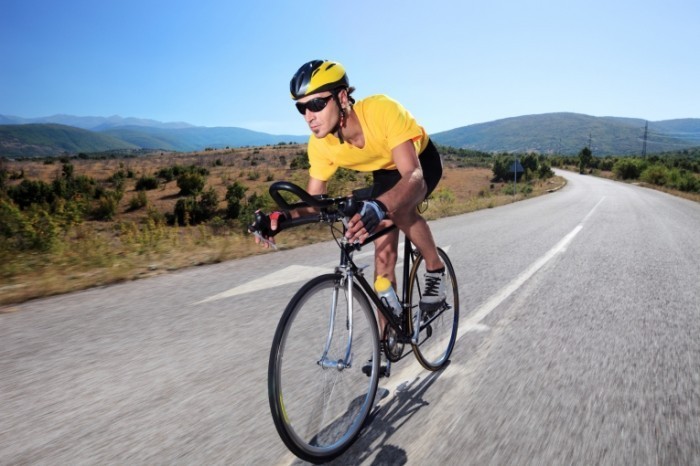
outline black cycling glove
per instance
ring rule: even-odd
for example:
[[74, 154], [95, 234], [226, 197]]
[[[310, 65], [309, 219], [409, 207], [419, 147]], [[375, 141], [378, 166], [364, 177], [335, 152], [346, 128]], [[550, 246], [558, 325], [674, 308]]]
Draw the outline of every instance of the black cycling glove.
[[254, 222], [248, 226], [248, 230], [252, 233], [259, 233], [264, 237], [272, 237], [278, 232], [279, 228], [275, 230], [271, 230], [271, 224], [270, 220], [273, 219], [277, 220], [278, 222], [282, 222], [287, 219], [287, 215], [283, 212], [279, 211], [275, 211], [268, 214], [263, 213], [260, 209], [255, 212]]
[[359, 213], [364, 227], [367, 233], [372, 233], [377, 226], [387, 215], [386, 206], [381, 201], [375, 200], [369, 200], [367, 201], [363, 201]]

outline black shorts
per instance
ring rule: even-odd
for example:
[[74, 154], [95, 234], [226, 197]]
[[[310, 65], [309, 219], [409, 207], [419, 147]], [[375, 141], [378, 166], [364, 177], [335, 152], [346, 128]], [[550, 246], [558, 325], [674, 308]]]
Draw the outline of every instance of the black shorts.
[[[433, 143], [429, 141], [428, 145], [420, 155], [419, 158], [423, 174], [427, 187], [426, 198], [432, 193], [441, 178], [443, 170], [442, 161], [441, 157]], [[401, 179], [401, 173], [397, 170], [388, 170], [382, 169], [373, 172], [373, 185], [371, 188], [371, 198], [376, 198], [390, 189]]]

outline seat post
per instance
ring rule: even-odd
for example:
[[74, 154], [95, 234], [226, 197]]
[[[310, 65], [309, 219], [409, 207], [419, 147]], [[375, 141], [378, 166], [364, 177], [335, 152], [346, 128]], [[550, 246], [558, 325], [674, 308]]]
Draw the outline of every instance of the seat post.
[[404, 235], [404, 252], [403, 269], [402, 276], [403, 280], [402, 293], [402, 302], [404, 306], [409, 302], [408, 289], [409, 291], [410, 269], [411, 271], [413, 249], [412, 245], [408, 237]]

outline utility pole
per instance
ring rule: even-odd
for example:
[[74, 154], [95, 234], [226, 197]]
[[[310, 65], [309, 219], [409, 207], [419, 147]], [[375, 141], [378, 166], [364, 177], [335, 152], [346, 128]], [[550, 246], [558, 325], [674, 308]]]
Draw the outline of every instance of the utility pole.
[[514, 165], [514, 192], [513, 196], [515, 197], [517, 193], [517, 171], [518, 162], [517, 153], [518, 152], [514, 153], [515, 157]]
[[645, 124], [644, 136], [643, 141], [642, 158], [646, 158], [647, 150], [647, 146], [648, 126], [648, 121], [646, 121]]

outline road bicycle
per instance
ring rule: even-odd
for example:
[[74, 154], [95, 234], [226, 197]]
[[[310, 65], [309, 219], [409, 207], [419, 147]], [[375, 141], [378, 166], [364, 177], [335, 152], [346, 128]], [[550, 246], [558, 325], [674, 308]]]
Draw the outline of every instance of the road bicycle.
[[[284, 310], [273, 339], [268, 366], [268, 391], [271, 413], [278, 433], [290, 451], [302, 459], [316, 463], [330, 460], [340, 455], [356, 440], [373, 408], [380, 376], [380, 351], [384, 352], [389, 362], [396, 362], [412, 352], [423, 367], [431, 371], [439, 370], [446, 364], [454, 347], [458, 329], [459, 311], [458, 285], [453, 267], [446, 253], [438, 247], [438, 252], [447, 269], [445, 274], [447, 298], [436, 311], [423, 312], [418, 304], [422, 295], [422, 280], [425, 269], [424, 259], [408, 239], [404, 240], [401, 302], [403, 307], [397, 315], [381, 300], [364, 275], [364, 266], [357, 265], [352, 257], [355, 252], [396, 227], [391, 226], [373, 234], [361, 243], [350, 243], [344, 238], [347, 222], [354, 214], [361, 199], [359, 194], [343, 197], [312, 196], [297, 185], [283, 181], [272, 184], [269, 193], [282, 210], [288, 211], [301, 207], [314, 207], [318, 213], [280, 222], [277, 232], [305, 224], [328, 223], [340, 250], [340, 261], [334, 272], [318, 276], [301, 287]], [[387, 324], [381, 340], [373, 307], [386, 318]], [[291, 193], [297, 202], [289, 204], [283, 194]], [[411, 351], [404, 354], [404, 348], [410, 345]]]

